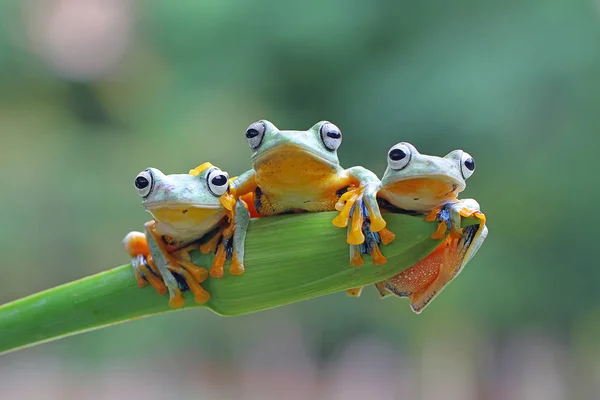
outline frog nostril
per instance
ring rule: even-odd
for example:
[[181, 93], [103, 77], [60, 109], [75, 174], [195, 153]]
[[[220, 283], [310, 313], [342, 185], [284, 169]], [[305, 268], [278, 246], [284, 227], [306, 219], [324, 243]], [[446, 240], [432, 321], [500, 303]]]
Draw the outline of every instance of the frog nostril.
[[149, 185], [149, 180], [142, 176], [138, 176], [135, 180], [135, 187], [138, 189], [144, 189], [148, 187]]

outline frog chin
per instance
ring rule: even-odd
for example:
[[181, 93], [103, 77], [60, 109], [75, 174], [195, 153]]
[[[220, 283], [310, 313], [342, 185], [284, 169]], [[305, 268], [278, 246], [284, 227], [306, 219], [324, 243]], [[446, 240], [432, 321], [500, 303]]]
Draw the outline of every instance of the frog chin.
[[156, 222], [155, 231], [161, 235], [167, 235], [180, 240], [191, 238], [198, 239], [205, 234], [214, 228], [221, 219], [225, 217], [225, 211], [222, 207], [216, 206], [204, 206], [200, 207], [192, 205], [185, 205], [181, 204], [177, 206], [165, 207], [164, 206], [151, 208], [147, 207], [146, 210], [151, 213]]

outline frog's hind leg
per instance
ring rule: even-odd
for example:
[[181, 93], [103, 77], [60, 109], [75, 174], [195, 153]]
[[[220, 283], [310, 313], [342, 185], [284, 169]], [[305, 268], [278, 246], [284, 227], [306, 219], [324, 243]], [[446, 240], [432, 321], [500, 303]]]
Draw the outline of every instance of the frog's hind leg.
[[210, 276], [217, 278], [223, 277], [224, 273], [224, 265], [227, 258], [227, 250], [230, 245], [231, 247], [231, 241], [235, 227], [235, 223], [229, 223], [231, 224], [224, 229], [219, 241], [212, 265], [209, 272]]
[[178, 274], [184, 278], [185, 282], [191, 291], [194, 295], [195, 302], [198, 304], [203, 304], [207, 302], [210, 298], [210, 294], [203, 288], [193, 275], [189, 272], [187, 268], [181, 267], [176, 267], [172, 269]]
[[145, 287], [148, 283], [157, 290], [157, 291], [161, 296], [168, 290], [164, 284], [158, 277], [158, 271], [152, 261], [146, 237], [142, 232], [131, 231], [123, 240], [123, 244], [127, 252], [132, 258], [131, 264], [135, 275], [138, 287]]
[[174, 308], [180, 308], [185, 304], [179, 288], [177, 281], [170, 270], [179, 268], [179, 266], [172, 264], [172, 258], [167, 251], [161, 237], [154, 232], [154, 221], [149, 221], [144, 226], [146, 237], [152, 258], [169, 292], [170, 297], [169, 304]]
[[211, 238], [206, 242], [201, 245], [200, 244], [199, 251], [203, 254], [208, 254], [212, 252], [214, 252], [221, 240], [225, 226], [223, 225], [216, 230]]
[[464, 266], [478, 250], [487, 235], [487, 226], [473, 225], [463, 229], [461, 237], [448, 236], [429, 256], [402, 273], [391, 278], [386, 281], [386, 288], [396, 295], [402, 297], [408, 297], [411, 301], [411, 308], [417, 313], [422, 312], [425, 308], [445, 287], [451, 281], [460, 273]]

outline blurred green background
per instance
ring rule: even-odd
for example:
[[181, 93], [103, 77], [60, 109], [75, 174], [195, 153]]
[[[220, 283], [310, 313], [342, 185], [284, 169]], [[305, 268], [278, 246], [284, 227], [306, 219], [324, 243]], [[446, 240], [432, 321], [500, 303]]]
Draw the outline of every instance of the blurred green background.
[[248, 169], [250, 152], [243, 133], [251, 122], [265, 117], [282, 129], [306, 129], [324, 118], [340, 126], [345, 138], [339, 153], [343, 166], [362, 165], [382, 174], [388, 148], [400, 141], [411, 141], [422, 153], [441, 155], [460, 147], [475, 157], [478, 166], [463, 196], [477, 198], [488, 218], [490, 235], [477, 256], [421, 316], [412, 314], [407, 300], [380, 300], [372, 287], [355, 300], [342, 293], [243, 317], [221, 318], [200, 309], [139, 320], [14, 353], [0, 358], [0, 399], [142, 398], [147, 399], [364, 399], [591, 399], [600, 397], [600, 269], [595, 249], [600, 221], [596, 213], [600, 110], [600, 3], [571, 0], [446, 1], [336, 0], [292, 2], [252, 1], [3, 0], [0, 4], [0, 299], [2, 303], [128, 262], [120, 241], [129, 230], [139, 230], [148, 218], [132, 185], [136, 173], [151, 165], [167, 173], [184, 172], [207, 160], [236, 175]]

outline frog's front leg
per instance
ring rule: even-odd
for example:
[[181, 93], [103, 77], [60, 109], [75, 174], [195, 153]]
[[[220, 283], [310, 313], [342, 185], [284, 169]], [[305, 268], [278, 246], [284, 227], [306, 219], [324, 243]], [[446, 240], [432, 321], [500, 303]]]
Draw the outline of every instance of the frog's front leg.
[[364, 240], [364, 236], [361, 231], [362, 229], [361, 223], [367, 216], [367, 211], [369, 217], [371, 229], [375, 233], [385, 228], [386, 224], [381, 215], [377, 201], [376, 196], [381, 184], [376, 175], [370, 171], [362, 167], [353, 167], [345, 171], [353, 178], [358, 181], [358, 187], [352, 187], [340, 197], [335, 207], [340, 213], [333, 221], [334, 226], [343, 227], [347, 226], [353, 208], [359, 200], [363, 202], [366, 207], [366, 212], [361, 211], [359, 215], [353, 213], [350, 232], [347, 237], [347, 243], [352, 244], [361, 244]]
[[201, 287], [200, 282], [207, 278], [207, 273], [202, 273], [201, 268], [185, 260], [179, 260], [168, 252], [165, 244], [162, 239], [154, 230], [155, 225], [155, 221], [149, 221], [144, 226], [145, 231], [151, 255], [154, 262], [169, 291], [170, 297], [169, 303], [172, 307], [177, 308], [182, 307], [184, 303], [177, 281], [171, 272], [174, 272], [182, 276], [185, 280], [187, 285], [194, 294], [195, 302], [202, 304], [209, 300], [210, 296], [208, 292]]
[[463, 199], [452, 203], [448, 203], [443, 206], [438, 207], [432, 210], [425, 218], [426, 221], [438, 221], [438, 228], [431, 236], [432, 239], [440, 240], [444, 238], [448, 230], [453, 237], [460, 237], [462, 232], [461, 227], [461, 222], [462, 218], [471, 217], [475, 217], [480, 219], [480, 226], [483, 227], [486, 220], [485, 215], [481, 213], [479, 203], [473, 199]]
[[244, 250], [246, 234], [250, 220], [250, 213], [244, 201], [239, 198], [236, 203], [234, 217], [234, 228], [232, 257], [230, 269], [230, 273], [233, 275], [241, 275], [245, 270], [243, 262], [244, 260]]

